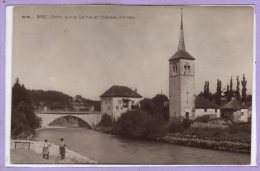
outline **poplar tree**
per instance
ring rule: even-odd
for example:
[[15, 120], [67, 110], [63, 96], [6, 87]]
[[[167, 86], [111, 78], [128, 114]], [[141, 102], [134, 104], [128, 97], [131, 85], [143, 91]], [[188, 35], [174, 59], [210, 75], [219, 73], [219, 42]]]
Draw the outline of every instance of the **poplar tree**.
[[221, 92], [221, 87], [222, 85], [221, 80], [217, 79], [217, 86], [216, 99], [216, 104], [220, 106], [221, 104], [221, 100], [220, 102], [222, 91]]
[[240, 92], [240, 85], [239, 76], [237, 76], [237, 80], [236, 78], [237, 82], [236, 89], [236, 96], [237, 100], [240, 100], [241, 99]]
[[245, 104], [247, 104], [247, 100], [246, 96], [248, 95], [246, 95], [247, 87], [246, 89], [247, 81], [245, 78], [245, 74], [243, 74], [243, 80], [241, 81], [242, 89], [242, 97], [241, 101]]

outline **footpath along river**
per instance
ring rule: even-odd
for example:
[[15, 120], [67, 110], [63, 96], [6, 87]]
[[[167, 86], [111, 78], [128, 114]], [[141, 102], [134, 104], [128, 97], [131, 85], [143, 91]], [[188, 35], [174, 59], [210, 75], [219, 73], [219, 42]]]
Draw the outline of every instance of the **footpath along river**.
[[38, 140], [42, 141], [45, 139], [52, 143], [58, 144], [61, 137], [63, 137], [68, 147], [74, 151], [98, 161], [99, 164], [161, 164], [184, 165], [233, 165], [250, 164], [250, 154], [235, 153], [190, 147], [163, 143], [161, 142], [143, 141], [128, 139], [123, 139], [116, 136], [94, 131], [90, 129], [78, 128], [47, 128], [49, 129], [39, 130], [33, 140]]

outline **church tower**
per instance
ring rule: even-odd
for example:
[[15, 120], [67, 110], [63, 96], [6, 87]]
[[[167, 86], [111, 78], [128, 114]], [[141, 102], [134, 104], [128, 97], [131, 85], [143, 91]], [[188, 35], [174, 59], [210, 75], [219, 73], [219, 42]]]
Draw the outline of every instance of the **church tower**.
[[183, 23], [183, 19], [182, 8], [181, 11], [181, 21], [179, 41], [178, 49], [176, 53], [169, 59], [169, 101], [170, 99], [169, 106], [170, 118], [180, 117], [181, 119], [187, 118], [192, 119], [194, 116], [195, 105], [194, 84], [194, 62], [195, 58], [188, 53], [185, 48], [184, 36]]

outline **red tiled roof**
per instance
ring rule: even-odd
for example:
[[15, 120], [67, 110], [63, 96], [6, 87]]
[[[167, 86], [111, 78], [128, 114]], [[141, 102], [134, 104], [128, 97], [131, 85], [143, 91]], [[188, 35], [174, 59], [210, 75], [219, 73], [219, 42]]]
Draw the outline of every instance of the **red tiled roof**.
[[136, 98], [140, 98], [143, 97], [136, 92], [129, 88], [125, 86], [122, 86], [114, 85], [101, 95], [100, 97], [129, 97]]
[[204, 108], [202, 109], [207, 108], [214, 108], [212, 109], [220, 108], [218, 105], [210, 101], [209, 100], [199, 96], [197, 96], [195, 102], [195, 108]]

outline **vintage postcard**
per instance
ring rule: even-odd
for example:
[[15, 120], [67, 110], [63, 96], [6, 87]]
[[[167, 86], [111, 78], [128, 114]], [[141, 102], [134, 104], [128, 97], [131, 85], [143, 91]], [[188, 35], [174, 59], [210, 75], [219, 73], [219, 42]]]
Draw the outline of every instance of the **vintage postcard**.
[[12, 7], [12, 36], [10, 64], [9, 106], [10, 113], [6, 113], [7, 147], [7, 162], [10, 166], [37, 164], [54, 166], [67, 164], [76, 165], [172, 165], [251, 165], [255, 159], [255, 120], [254, 60], [254, 18], [255, 6], [243, 5], [226, 6], [222, 5], [209, 6], [189, 5], [162, 6], [119, 5], [20, 5]]

